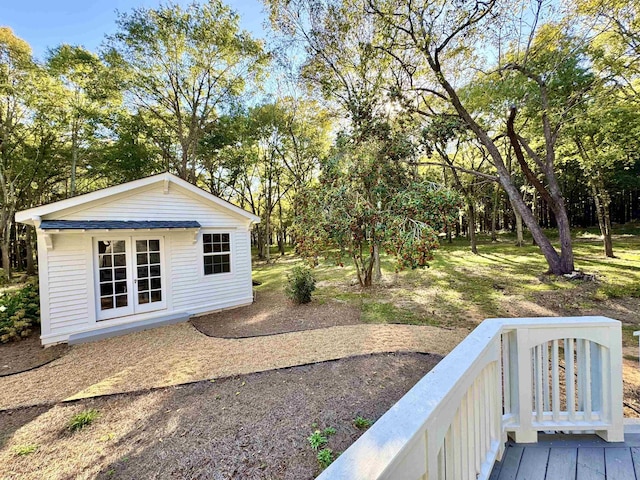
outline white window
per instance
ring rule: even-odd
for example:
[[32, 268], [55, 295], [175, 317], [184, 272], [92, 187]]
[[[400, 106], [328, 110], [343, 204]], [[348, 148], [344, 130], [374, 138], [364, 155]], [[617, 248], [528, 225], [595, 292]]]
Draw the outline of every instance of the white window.
[[203, 247], [204, 275], [227, 273], [231, 273], [231, 256], [230, 233], [203, 233]]

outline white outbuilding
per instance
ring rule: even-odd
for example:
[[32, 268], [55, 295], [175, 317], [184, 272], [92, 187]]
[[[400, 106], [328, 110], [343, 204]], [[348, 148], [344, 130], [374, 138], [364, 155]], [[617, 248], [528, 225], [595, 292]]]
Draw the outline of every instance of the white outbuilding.
[[259, 218], [169, 173], [157, 175], [19, 212], [16, 221], [36, 227], [37, 236], [41, 312], [42, 344], [49, 345], [62, 342], [77, 343], [186, 320], [191, 316], [250, 304], [252, 299], [250, 228]]

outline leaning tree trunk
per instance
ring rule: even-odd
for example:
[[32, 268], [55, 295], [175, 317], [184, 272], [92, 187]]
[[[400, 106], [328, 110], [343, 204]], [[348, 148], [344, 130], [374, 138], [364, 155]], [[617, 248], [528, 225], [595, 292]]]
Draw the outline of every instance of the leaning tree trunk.
[[492, 159], [498, 173], [498, 180], [504, 189], [513, 206], [520, 214], [524, 222], [531, 232], [547, 262], [551, 273], [558, 275], [571, 272], [566, 270], [560, 256], [544, 233], [524, 201], [518, 189], [514, 184], [504, 162], [500, 151], [492, 139], [472, 117], [462, 104], [455, 90], [442, 75], [439, 66], [432, 65], [440, 83], [449, 95], [452, 104], [460, 116], [473, 132], [481, 143], [487, 150]]
[[522, 217], [518, 210], [514, 208], [515, 221], [516, 227], [516, 245], [521, 248], [524, 244], [523, 233], [523, 226]]

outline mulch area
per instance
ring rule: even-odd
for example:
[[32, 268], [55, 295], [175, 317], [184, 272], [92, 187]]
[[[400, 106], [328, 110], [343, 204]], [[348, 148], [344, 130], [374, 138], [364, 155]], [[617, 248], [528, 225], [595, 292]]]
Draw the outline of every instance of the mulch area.
[[309, 304], [297, 305], [290, 301], [280, 292], [268, 291], [258, 293], [258, 301], [248, 306], [192, 318], [189, 322], [199, 331], [208, 336], [223, 338], [242, 338], [316, 329], [335, 326], [360, 324], [360, 308], [330, 299], [322, 302], [315, 300]]
[[39, 331], [34, 333], [25, 339], [4, 344], [0, 344], [0, 377], [15, 374], [36, 368], [46, 364], [62, 356], [69, 349], [68, 345], [56, 345], [45, 349], [40, 344]]
[[[435, 354], [376, 354], [192, 384], [147, 392], [90, 399], [48, 407], [34, 407], [0, 412], [0, 463], [7, 478], [25, 479], [100, 478], [136, 479], [143, 478], [181, 479], [186, 478], [221, 479], [313, 479], [320, 471], [315, 452], [311, 450], [307, 438], [315, 428], [333, 427], [338, 432], [329, 438], [327, 446], [337, 454], [343, 451], [363, 433], [351, 423], [357, 415], [376, 420], [440, 360]], [[73, 415], [90, 408], [96, 409], [100, 414], [93, 424], [76, 433], [70, 433], [65, 426]], [[14, 452], [17, 445], [35, 445], [36, 452], [20, 457]]]

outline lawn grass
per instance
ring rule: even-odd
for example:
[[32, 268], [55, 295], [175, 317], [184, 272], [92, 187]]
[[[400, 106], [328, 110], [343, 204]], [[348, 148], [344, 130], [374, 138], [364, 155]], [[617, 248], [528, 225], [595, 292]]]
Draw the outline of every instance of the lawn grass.
[[[614, 244], [615, 259], [606, 258], [602, 252], [602, 245], [593, 229], [574, 231], [574, 251], [576, 268], [596, 277], [596, 281], [573, 281], [547, 274], [547, 265], [538, 248], [528, 238], [525, 247], [516, 247], [513, 233], [500, 234], [497, 242], [492, 242], [487, 235], [478, 234], [478, 255], [472, 254], [465, 238], [454, 239], [450, 244], [444, 239], [428, 268], [396, 272], [394, 258], [387, 256], [382, 257], [383, 280], [370, 289], [361, 289], [357, 283], [355, 270], [348, 261], [342, 268], [330, 260], [323, 260], [314, 271], [319, 284], [313, 300], [320, 303], [331, 301], [345, 302], [360, 307], [362, 314], [361, 321], [369, 323], [400, 323], [433, 325], [447, 327], [472, 327], [484, 318], [582, 314], [599, 309], [607, 300], [640, 297], [640, 225], [624, 225], [615, 233]], [[254, 268], [254, 278], [262, 283], [258, 290], [282, 288], [291, 267], [302, 260], [289, 251], [284, 257], [274, 254], [272, 263], [258, 262]], [[631, 335], [625, 333], [625, 344], [635, 343]]]

